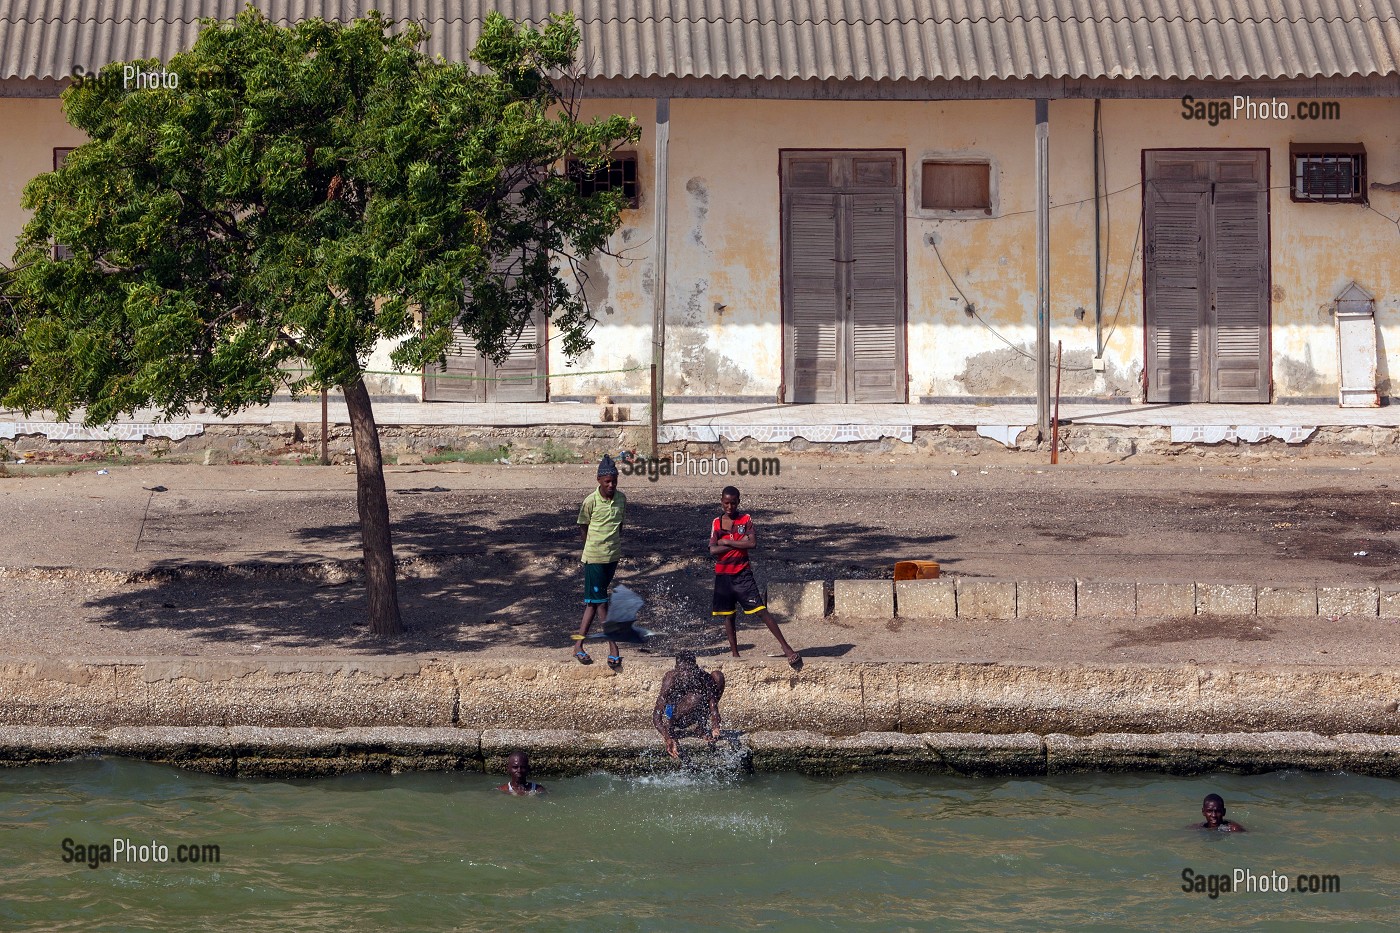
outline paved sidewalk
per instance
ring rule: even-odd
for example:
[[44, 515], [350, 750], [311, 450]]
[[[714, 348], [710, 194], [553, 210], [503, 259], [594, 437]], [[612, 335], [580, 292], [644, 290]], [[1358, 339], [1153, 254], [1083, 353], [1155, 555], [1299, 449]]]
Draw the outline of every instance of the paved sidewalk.
[[[1400, 581], [1400, 487], [1391, 458], [1377, 457], [1238, 465], [1181, 464], [1105, 465], [1027, 463], [1007, 455], [906, 457], [866, 454], [833, 459], [818, 452], [784, 455], [779, 476], [742, 477], [746, 503], [767, 529], [761, 563], [793, 566], [781, 579], [889, 576], [895, 559], [938, 558], [951, 572], [1010, 579], [1066, 577], [1251, 580], [1379, 583]], [[205, 466], [150, 461], [130, 466], [96, 463], [10, 465], [11, 479], [0, 478], [0, 567], [72, 567], [129, 571], [182, 563], [303, 563], [360, 558], [354, 470], [351, 466]], [[449, 464], [386, 467], [397, 557], [478, 554], [508, 550], [550, 555], [571, 549], [577, 502], [593, 485], [591, 464], [514, 466]], [[629, 555], [633, 560], [683, 555], [704, 562], [703, 540], [718, 485], [741, 479], [681, 473], [655, 482], [629, 475], [621, 485], [638, 511], [629, 521]]]
[[[665, 425], [823, 425], [976, 426], [1033, 425], [1036, 420], [1036, 405], [1016, 403], [896, 404], [816, 404], [708, 403], [677, 400], [665, 404]], [[1212, 405], [1202, 404], [1158, 405], [1065, 403], [1059, 409], [1062, 422], [1130, 426], [1400, 426], [1400, 406], [1365, 409], [1344, 409], [1327, 404]], [[376, 421], [382, 426], [429, 425], [522, 426], [603, 424], [600, 406], [592, 402], [504, 403], [478, 404], [380, 401], [375, 404]], [[168, 422], [173, 425], [311, 423], [320, 421], [320, 399], [312, 397], [294, 401], [279, 401], [222, 418], [195, 409], [189, 416]], [[0, 409], [0, 437], [14, 426], [54, 423], [40, 412], [26, 418], [21, 412]], [[332, 397], [328, 407], [332, 424], [349, 424], [344, 402]], [[164, 424], [156, 411], [144, 410], [121, 422], [147, 425]], [[647, 404], [622, 405], [630, 411], [632, 424], [647, 424]]]
[[[396, 467], [387, 474], [405, 616], [415, 631], [390, 647], [365, 638], [363, 588], [342, 573], [321, 579], [314, 567], [360, 558], [353, 472], [343, 467], [74, 464], [70, 467], [22, 467], [19, 478], [0, 479], [0, 568], [7, 568], [0, 603], [0, 656], [232, 655], [287, 653], [307, 656], [400, 653], [567, 656], [567, 636], [577, 623], [576, 504], [591, 484], [591, 465]], [[986, 458], [831, 457], [786, 455], [782, 476], [744, 480], [745, 504], [759, 519], [763, 537], [757, 567], [766, 580], [888, 577], [897, 558], [932, 558], [964, 577], [1387, 584], [1400, 580], [1400, 491], [1392, 462], [1383, 458], [1358, 466], [1035, 466], [998, 464]], [[962, 660], [973, 663], [1174, 663], [1392, 665], [1400, 650], [1400, 623], [1373, 616], [1369, 619], [1135, 619], [932, 623], [883, 618], [804, 620], [786, 626], [794, 645], [846, 660]], [[710, 566], [702, 547], [717, 488], [715, 478], [678, 476], [656, 483], [628, 478], [627, 556], [619, 577], [648, 599], [646, 623], [665, 635], [661, 649], [681, 641], [716, 651], [722, 638], [709, 617]], [[749, 656], [763, 659], [775, 646], [761, 626], [744, 631]], [[92, 572], [190, 569], [136, 583]], [[226, 573], [220, 567], [265, 567]], [[28, 568], [73, 568], [56, 574]]]

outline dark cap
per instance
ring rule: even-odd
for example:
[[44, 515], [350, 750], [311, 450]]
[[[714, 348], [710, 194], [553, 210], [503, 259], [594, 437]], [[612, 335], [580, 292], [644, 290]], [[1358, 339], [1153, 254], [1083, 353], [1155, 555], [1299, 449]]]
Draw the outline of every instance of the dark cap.
[[600, 477], [607, 476], [618, 476], [618, 469], [611, 457], [605, 453], [600, 461], [598, 467], [596, 476]]

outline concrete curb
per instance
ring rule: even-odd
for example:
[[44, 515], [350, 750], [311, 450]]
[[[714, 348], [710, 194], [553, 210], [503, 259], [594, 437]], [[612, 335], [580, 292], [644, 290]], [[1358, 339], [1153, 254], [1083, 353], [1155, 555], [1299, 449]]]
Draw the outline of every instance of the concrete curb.
[[[886, 770], [965, 775], [1041, 775], [1082, 772], [1152, 771], [1179, 774], [1230, 772], [1253, 773], [1289, 768], [1400, 777], [1400, 737], [1351, 734], [1328, 737], [1309, 732], [1206, 734], [1197, 733], [1068, 735], [866, 732], [841, 738], [801, 731], [732, 733], [713, 750], [692, 739], [684, 743], [695, 765], [723, 770], [823, 774]], [[452, 771], [502, 773], [505, 755], [516, 749], [529, 750], [536, 772], [550, 775], [655, 773], [683, 767], [665, 756], [655, 732], [640, 730], [587, 733], [573, 730], [343, 729], [155, 727], [98, 730], [70, 727], [0, 727], [0, 768], [44, 764], [95, 756], [134, 758], [233, 777], [304, 777], [363, 772]]]
[[[1400, 618], [1400, 584], [1362, 585], [1321, 585], [1190, 581], [1010, 580], [950, 576], [927, 580], [836, 580], [830, 588], [825, 581], [775, 581], [768, 584], [769, 603], [781, 616], [816, 617], [829, 613], [848, 618], [882, 618], [1006, 620], [1066, 621], [1077, 618], [1177, 618], [1185, 616], [1220, 618], [1256, 617]], [[833, 589], [834, 601], [824, 594]]]
[[[1326, 618], [1334, 621], [1344, 617], [1400, 619], [1400, 583], [1364, 584], [1237, 583], [1198, 581], [1055, 579], [1013, 580], [949, 575], [925, 580], [848, 579], [804, 581], [772, 581], [767, 584], [767, 605], [779, 618], [903, 618], [925, 620], [999, 620], [1022, 619], [1047, 622], [1142, 618]], [[97, 581], [118, 585], [185, 579], [224, 581], [242, 579], [278, 579], [336, 585], [362, 576], [360, 559], [324, 559], [301, 563], [194, 564], [148, 570], [121, 571], [67, 567], [0, 567], [0, 579]], [[398, 562], [400, 574], [435, 573], [454, 559], [431, 556], [401, 558]]]

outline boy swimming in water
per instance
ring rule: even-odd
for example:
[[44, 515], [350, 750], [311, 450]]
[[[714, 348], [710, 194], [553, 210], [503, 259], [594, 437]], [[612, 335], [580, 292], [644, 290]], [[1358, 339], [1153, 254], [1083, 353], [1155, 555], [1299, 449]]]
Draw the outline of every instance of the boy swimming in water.
[[712, 744], [722, 736], [718, 704], [725, 690], [725, 678], [721, 671], [707, 672], [699, 667], [693, 653], [678, 652], [674, 669], [665, 673], [653, 713], [653, 724], [662, 738], [668, 755], [678, 760], [682, 757], [678, 739], [688, 735], [704, 736]]
[[1203, 801], [1202, 812], [1204, 819], [1203, 823], [1197, 824], [1199, 828], [1224, 832], [1246, 832], [1245, 828], [1241, 824], [1225, 818], [1226, 809], [1222, 796], [1213, 793], [1206, 796]]
[[751, 569], [749, 552], [756, 547], [756, 536], [752, 517], [739, 511], [740, 493], [736, 487], [728, 486], [723, 489], [721, 498], [722, 514], [713, 520], [709, 544], [710, 554], [716, 558], [712, 616], [723, 618], [732, 656], [739, 657], [735, 625], [736, 606], [742, 607], [746, 615], [758, 615], [776, 639], [789, 665], [796, 671], [803, 667], [802, 658], [786, 641], [777, 623], [768, 612]]
[[507, 783], [499, 786], [497, 790], [512, 795], [518, 796], [539, 795], [545, 793], [545, 786], [529, 781], [530, 767], [528, 755], [522, 751], [515, 751], [507, 759], [506, 772], [508, 776]]

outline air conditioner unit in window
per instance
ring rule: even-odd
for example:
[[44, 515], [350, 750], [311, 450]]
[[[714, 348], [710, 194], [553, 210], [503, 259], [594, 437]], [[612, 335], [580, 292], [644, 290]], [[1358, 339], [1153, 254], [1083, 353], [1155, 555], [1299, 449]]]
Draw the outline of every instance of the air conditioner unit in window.
[[1355, 181], [1358, 176], [1357, 168], [1351, 159], [1341, 160], [1332, 160], [1325, 157], [1309, 157], [1301, 160], [1302, 182], [1300, 193], [1306, 196], [1327, 198], [1348, 197], [1355, 195]]
[[1361, 203], [1366, 202], [1366, 159], [1364, 148], [1358, 144], [1309, 145], [1295, 144], [1290, 147], [1292, 166], [1292, 200], [1303, 202]]

